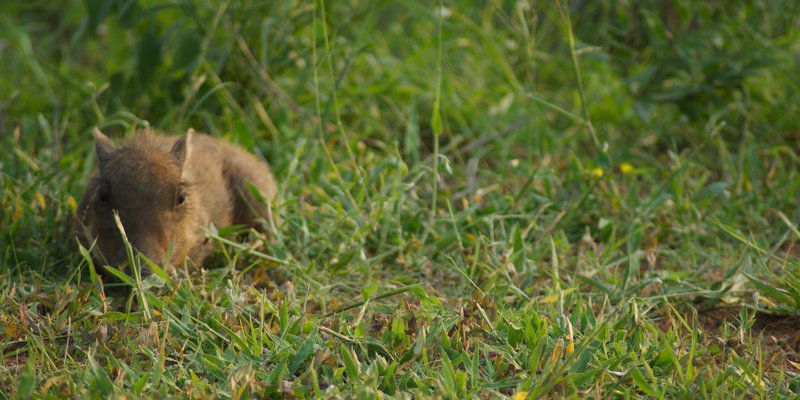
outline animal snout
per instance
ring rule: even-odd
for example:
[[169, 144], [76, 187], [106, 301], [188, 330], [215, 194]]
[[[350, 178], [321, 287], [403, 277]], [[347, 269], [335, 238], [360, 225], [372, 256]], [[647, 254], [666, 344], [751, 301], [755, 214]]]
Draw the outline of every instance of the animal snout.
[[166, 259], [166, 252], [161, 249], [157, 246], [139, 245], [134, 245], [133, 247], [135, 252], [144, 256], [154, 263], [158, 265], [162, 265]]
[[113, 266], [120, 265], [126, 262], [127, 260], [127, 256], [126, 251], [124, 247], [123, 247], [119, 249], [119, 250], [112, 258], [108, 260], [109, 264]]
[[[157, 246], [152, 245], [145, 242], [139, 242], [135, 241], [131, 243], [134, 255], [141, 255], [158, 265], [162, 265], [166, 260], [166, 252], [161, 249]], [[127, 249], [123, 246], [118, 251], [109, 261], [111, 265], [120, 265], [126, 263], [128, 259]], [[143, 262], [143, 266], [142, 270], [148, 269]]]

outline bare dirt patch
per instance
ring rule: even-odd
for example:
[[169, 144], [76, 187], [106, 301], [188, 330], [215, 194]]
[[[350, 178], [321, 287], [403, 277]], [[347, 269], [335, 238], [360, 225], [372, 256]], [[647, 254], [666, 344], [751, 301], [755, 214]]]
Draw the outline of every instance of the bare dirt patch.
[[[775, 367], [781, 367], [800, 372], [800, 318], [795, 316], [774, 315], [762, 312], [755, 312], [754, 321], [750, 330], [750, 334], [754, 340], [759, 340], [763, 350], [770, 355], [769, 360]], [[743, 344], [734, 337], [723, 337], [723, 328], [726, 323], [730, 323], [733, 327], [737, 328], [741, 326], [740, 312], [741, 308], [737, 307], [720, 307], [703, 311], [698, 314], [698, 320], [706, 332], [727, 344], [736, 348], [741, 348]]]

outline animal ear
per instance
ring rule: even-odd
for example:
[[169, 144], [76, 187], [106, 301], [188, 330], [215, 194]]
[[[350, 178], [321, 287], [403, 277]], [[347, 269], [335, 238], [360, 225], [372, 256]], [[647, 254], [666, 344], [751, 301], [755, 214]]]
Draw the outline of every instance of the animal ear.
[[191, 155], [193, 137], [196, 132], [191, 128], [173, 144], [171, 151], [173, 155], [177, 160], [179, 165], [183, 167]]
[[113, 142], [103, 133], [99, 129], [95, 127], [93, 133], [95, 144], [95, 151], [97, 159], [100, 164], [104, 163], [108, 159], [110, 155], [115, 149]]

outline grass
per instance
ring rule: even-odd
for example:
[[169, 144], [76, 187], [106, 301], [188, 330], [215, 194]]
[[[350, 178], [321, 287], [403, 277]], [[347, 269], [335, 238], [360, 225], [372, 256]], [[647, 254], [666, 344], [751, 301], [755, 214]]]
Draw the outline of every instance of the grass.
[[[800, 82], [800, 10], [796, 1], [518, 1], [413, 1], [329, 2], [36, 0], [0, 3], [0, 241], [0, 393], [5, 397], [380, 398], [549, 398], [795, 398], [800, 390], [800, 255], [797, 244], [800, 239]], [[233, 229], [207, 233], [218, 250], [203, 270], [112, 280], [100, 277], [70, 235], [69, 219], [93, 166], [91, 130], [96, 125], [118, 137], [147, 125], [178, 134], [191, 127], [238, 143], [268, 159], [279, 181], [281, 227], [274, 242], [238, 241]]]

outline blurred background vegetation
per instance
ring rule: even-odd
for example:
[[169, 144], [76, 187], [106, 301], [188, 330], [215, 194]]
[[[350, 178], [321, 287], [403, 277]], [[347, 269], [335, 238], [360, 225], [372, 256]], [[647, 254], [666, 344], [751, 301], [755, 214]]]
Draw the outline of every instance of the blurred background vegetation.
[[[793, 0], [624, 0], [570, 1], [446, 0], [441, 8], [433, 2], [409, 0], [388, 1], [34, 0], [0, 2], [0, 254], [0, 271], [18, 281], [55, 291], [61, 274], [79, 281], [84, 264], [67, 237], [67, 218], [93, 166], [91, 128], [97, 125], [117, 138], [147, 125], [176, 134], [190, 127], [234, 141], [268, 159], [281, 183], [285, 236], [267, 251], [300, 269], [286, 272], [317, 303], [389, 290], [401, 283], [428, 281], [427, 291], [455, 302], [472, 298], [475, 289], [513, 313], [530, 314], [537, 304], [523, 299], [572, 287], [567, 304], [591, 314], [606, 298], [617, 304], [645, 299], [647, 313], [669, 314], [668, 298], [691, 310], [731, 302], [771, 313], [795, 315], [800, 311], [800, 286], [797, 279], [800, 206], [800, 2]], [[692, 393], [701, 384], [686, 380], [674, 392], [662, 381], [663, 394]], [[530, 377], [500, 382], [529, 389], [540, 378]], [[748, 361], [725, 359], [718, 364], [747, 370]], [[618, 329], [638, 330], [639, 320], [616, 323]], [[551, 347], [567, 329], [549, 329]], [[672, 343], [681, 335], [657, 336], [652, 330], [642, 333]], [[564, 269], [562, 279], [551, 276], [550, 265]], [[287, 310], [290, 315], [305, 315], [305, 306]], [[755, 344], [742, 354], [762, 354]], [[636, 387], [653, 396], [635, 375]], [[581, 329], [593, 327], [582, 313]], [[433, 164], [442, 177], [434, 184]]]

